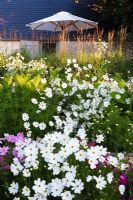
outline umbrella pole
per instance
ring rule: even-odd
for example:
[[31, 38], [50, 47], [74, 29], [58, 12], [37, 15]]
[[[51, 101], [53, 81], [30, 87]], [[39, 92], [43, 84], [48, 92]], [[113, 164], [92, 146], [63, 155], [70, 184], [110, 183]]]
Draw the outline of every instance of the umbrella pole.
[[65, 39], [65, 29], [63, 29], [62, 34], [62, 40], [64, 43]]
[[66, 54], [67, 50], [66, 35], [66, 31], [65, 27], [62, 27], [62, 40], [61, 44], [62, 42], [61, 48], [61, 52], [64, 54]]

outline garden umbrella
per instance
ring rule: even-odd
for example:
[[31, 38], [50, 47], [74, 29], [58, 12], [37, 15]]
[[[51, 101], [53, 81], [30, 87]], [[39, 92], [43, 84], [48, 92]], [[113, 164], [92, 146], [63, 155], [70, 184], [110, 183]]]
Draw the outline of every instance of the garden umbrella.
[[93, 21], [76, 16], [71, 14], [72, 13], [61, 11], [63, 12], [60, 12], [51, 16], [32, 23], [26, 25], [28, 26], [33, 30], [45, 31], [60, 32], [76, 31], [78, 32], [84, 30], [90, 29], [97, 28], [98, 24], [98, 23]]

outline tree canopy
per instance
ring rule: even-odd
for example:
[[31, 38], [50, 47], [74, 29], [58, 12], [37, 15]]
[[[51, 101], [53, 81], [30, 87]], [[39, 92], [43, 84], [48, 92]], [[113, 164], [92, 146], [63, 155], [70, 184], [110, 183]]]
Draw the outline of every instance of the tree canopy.
[[[133, 1], [131, 0], [95, 0], [95, 3], [90, 5], [92, 9], [93, 9], [96, 11], [101, 13], [101, 21], [102, 25], [103, 25], [109, 29], [116, 28], [116, 29], [123, 25], [123, 26], [127, 26], [129, 30], [133, 30]], [[83, 0], [76, 0], [77, 3]], [[89, 0], [88, 0], [88, 4], [89, 4]]]

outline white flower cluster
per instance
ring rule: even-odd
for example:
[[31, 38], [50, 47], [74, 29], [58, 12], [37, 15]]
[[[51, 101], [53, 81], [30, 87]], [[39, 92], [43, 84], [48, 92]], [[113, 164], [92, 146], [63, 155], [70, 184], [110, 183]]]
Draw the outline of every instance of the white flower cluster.
[[[110, 106], [113, 98], [117, 101], [117, 100], [121, 99], [121, 95], [125, 94], [125, 89], [119, 87], [118, 83], [114, 80], [110, 78], [106, 73], [103, 77], [104, 80], [100, 83], [96, 84], [85, 81], [86, 80], [80, 81], [74, 79], [70, 81], [63, 81], [59, 77], [54, 80], [55, 81], [51, 80], [51, 86], [45, 88], [43, 92], [39, 92], [41, 101], [32, 97], [31, 102], [35, 105], [37, 105], [37, 109], [36, 113], [47, 110], [48, 106], [47, 104], [50, 100], [55, 98], [53, 97], [61, 96], [61, 101], [59, 101], [56, 109], [58, 114], [53, 117], [46, 125], [46, 121], [42, 122], [33, 121], [32, 125], [36, 128], [38, 128], [41, 130], [45, 130], [47, 126], [51, 127], [55, 125], [57, 129], [64, 129], [64, 132], [73, 132], [75, 128], [77, 128], [83, 124], [79, 124], [80, 120], [84, 121], [83, 126], [91, 127], [92, 123], [91, 118], [104, 119], [104, 110]], [[23, 124], [27, 131], [30, 127], [28, 120]], [[73, 98], [74, 100], [72, 103], [68, 98]], [[116, 95], [112, 98], [112, 93]], [[99, 141], [103, 141], [102, 137]], [[128, 100], [127, 104], [130, 101]], [[25, 121], [27, 120], [22, 119]]]
[[7, 62], [5, 67], [8, 73], [12, 75], [17, 72], [21, 72], [23, 73], [26, 69], [26, 73], [30, 73], [36, 71], [41, 72], [43, 70], [46, 74], [48, 73], [46, 63], [45, 65], [45, 60], [43, 59], [38, 60], [40, 61], [34, 60], [32, 60], [27, 63], [24, 63], [24, 57], [19, 53], [17, 53], [16, 56], [12, 56], [8, 58]]
[[[13, 181], [9, 188], [10, 194], [15, 195], [19, 198], [19, 193], [30, 200], [46, 200], [50, 197], [66, 200], [76, 199], [76, 196], [82, 193], [87, 185], [92, 181], [97, 189], [101, 190], [113, 182], [115, 177], [111, 168], [118, 168], [121, 170], [125, 170], [128, 166], [122, 162], [124, 158], [123, 154], [120, 154], [116, 157], [111, 155], [100, 143], [104, 142], [105, 138], [104, 133], [96, 134], [95, 137], [96, 144], [88, 146], [89, 141], [90, 143], [88, 130], [93, 124], [92, 119], [94, 118], [99, 120], [104, 118], [104, 112], [111, 104], [112, 100], [120, 101], [122, 96], [125, 92], [125, 88], [120, 88], [117, 82], [105, 74], [102, 82], [99, 83], [96, 76], [92, 76], [90, 81], [76, 79], [73, 75], [70, 65], [72, 64], [77, 76], [82, 70], [75, 59], [71, 60], [67, 59], [67, 66], [65, 69], [65, 78], [61, 79], [58, 75], [54, 80], [50, 80], [48, 85], [45, 79], [44, 82], [44, 91], [37, 90], [40, 96], [40, 99], [32, 98], [31, 101], [33, 105], [37, 108], [36, 114], [43, 113], [44, 121], [42, 121], [31, 119], [27, 113], [23, 113], [22, 118], [24, 122], [24, 126], [27, 132], [28, 139], [27, 137], [24, 142], [17, 142], [15, 148], [19, 157], [14, 159], [11, 168], [13, 175], [17, 177], [22, 176], [28, 180], [30, 184], [23, 184]], [[32, 126], [39, 129], [43, 133], [43, 137], [33, 140], [30, 138], [32, 133], [31, 130]], [[52, 112], [53, 105], [56, 106], [53, 114], [49, 121], [45, 121], [45, 112], [50, 113]], [[106, 174], [100, 173], [99, 166], [106, 169], [109, 165], [109, 170], [105, 170]], [[84, 66], [84, 70], [92, 70], [92, 66], [90, 63], [88, 66]], [[122, 195], [123, 188], [119, 188]], [[30, 124], [29, 120], [34, 120]], [[93, 173], [93, 171], [98, 171], [98, 173]], [[85, 170], [84, 178], [83, 175], [83, 171]]]
[[[21, 141], [17, 142], [15, 148], [17, 152], [19, 158], [14, 158], [11, 166], [11, 170], [14, 176], [21, 176], [25, 177], [30, 180], [31, 176], [34, 180], [31, 185], [19, 186], [18, 182], [13, 181], [9, 188], [10, 194], [15, 195], [19, 192], [22, 192], [23, 196], [29, 199], [44, 200], [50, 196], [55, 197], [61, 197], [63, 200], [74, 199], [75, 195], [80, 194], [84, 189], [86, 183], [94, 180], [96, 184], [97, 189], [101, 190], [107, 186], [107, 184], [111, 184], [114, 177], [113, 172], [108, 173], [104, 176], [100, 175], [99, 176], [95, 176], [90, 175], [90, 171], [97, 168], [98, 165], [106, 166], [114, 166], [118, 168], [121, 162], [117, 157], [111, 156], [107, 149], [100, 145], [88, 147], [84, 129], [79, 129], [78, 134], [82, 136], [83, 142], [78, 137], [72, 137], [68, 134], [55, 131], [51, 133], [47, 133], [44, 137], [35, 141], [29, 138], [26, 138], [25, 141]], [[86, 178], [86, 182], [82, 181], [82, 175], [79, 179], [79, 167], [77, 163], [82, 163], [79, 165], [87, 166], [86, 170], [87, 175]], [[48, 172], [53, 174], [49, 183], [46, 177]], [[35, 171], [36, 171], [38, 178], [35, 178], [34, 175]], [[41, 171], [41, 169], [43, 174], [39, 175], [39, 171]], [[122, 158], [120, 153], [119, 157]]]

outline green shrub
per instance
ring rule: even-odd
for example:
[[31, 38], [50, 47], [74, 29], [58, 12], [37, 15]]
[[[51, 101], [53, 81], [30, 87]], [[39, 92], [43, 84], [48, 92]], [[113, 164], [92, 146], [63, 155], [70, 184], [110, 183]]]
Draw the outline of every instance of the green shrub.
[[7, 62], [7, 60], [6, 56], [2, 53], [0, 53], [0, 76], [1, 76], [5, 75], [3, 74], [6, 73], [6, 69], [5, 66]]

